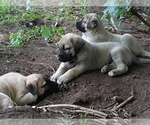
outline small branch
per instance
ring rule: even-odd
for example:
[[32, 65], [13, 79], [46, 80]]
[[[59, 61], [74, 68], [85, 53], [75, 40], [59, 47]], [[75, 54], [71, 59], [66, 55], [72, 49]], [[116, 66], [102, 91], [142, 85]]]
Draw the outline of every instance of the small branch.
[[115, 102], [112, 103], [107, 106], [103, 108], [106, 109], [107, 109], [111, 107], [117, 103]]
[[141, 113], [145, 111], [150, 108], [150, 106], [147, 107], [140, 111]]
[[150, 28], [150, 23], [149, 23], [139, 14], [137, 12], [133, 7], [131, 7], [130, 12], [134, 15], [138, 17], [144, 24]]
[[[83, 113], [91, 115], [102, 118], [102, 116], [96, 113], [91, 112], [83, 110], [75, 110], [65, 109], [65, 111], [73, 113]], [[105, 116], [104, 118], [106, 118]]]
[[108, 114], [95, 110], [87, 108], [82, 107], [80, 106], [68, 104], [58, 104], [56, 105], [49, 105], [37, 107], [37, 109], [50, 108], [73, 108], [71, 110], [75, 112], [77, 112], [91, 114], [98, 117], [103, 118], [107, 118]]
[[115, 110], [115, 111], [124, 106], [132, 100], [134, 99], [134, 96], [132, 95], [123, 102], [111, 110]]

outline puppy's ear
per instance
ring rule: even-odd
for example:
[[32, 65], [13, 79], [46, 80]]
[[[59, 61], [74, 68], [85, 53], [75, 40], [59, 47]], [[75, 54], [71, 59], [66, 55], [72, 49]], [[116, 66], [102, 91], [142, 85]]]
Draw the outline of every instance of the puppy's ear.
[[93, 20], [87, 23], [87, 29], [91, 29], [98, 26], [98, 22], [95, 18], [95, 20]]
[[85, 40], [80, 37], [72, 37], [74, 38], [70, 38], [71, 43], [72, 42], [75, 52], [78, 53], [83, 46], [84, 46], [85, 42]]
[[32, 78], [34, 79], [27, 78], [26, 83], [26, 87], [29, 91], [31, 94], [36, 95], [37, 93], [37, 86], [38, 78]]

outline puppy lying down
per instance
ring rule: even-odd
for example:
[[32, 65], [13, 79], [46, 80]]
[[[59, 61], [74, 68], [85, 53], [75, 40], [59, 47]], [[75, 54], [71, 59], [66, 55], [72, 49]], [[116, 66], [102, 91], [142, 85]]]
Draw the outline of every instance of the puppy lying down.
[[91, 43], [92, 42], [96, 42], [94, 43], [101, 42], [117, 42], [128, 47], [132, 53], [133, 53], [137, 56], [145, 56], [150, 57], [150, 52], [143, 50], [142, 46], [138, 43], [138, 42], [131, 34], [127, 34], [127, 33], [122, 35], [114, 34], [109, 32], [104, 28], [103, 24], [96, 13], [89, 13], [85, 15], [84, 15], [81, 21], [78, 21], [76, 24], [76, 28], [80, 31], [82, 32], [82, 38], [86, 40], [86, 41]]
[[45, 93], [48, 88], [48, 84], [47, 86], [46, 80], [47, 80], [45, 76], [41, 74], [32, 74], [27, 76], [23, 76], [22, 74], [14, 72], [10, 72], [10, 73], [5, 74], [1, 76], [0, 77], [0, 108], [5, 108], [12, 107], [15, 105], [24, 105], [36, 102], [37, 98]]
[[56, 82], [59, 84], [66, 83], [68, 82], [82, 73], [89, 70], [100, 69], [102, 73], [104, 73], [108, 72], [109, 77], [110, 76], [114, 76], [121, 75], [127, 72], [128, 70], [128, 66], [132, 63], [150, 63], [150, 59], [142, 59], [138, 58], [125, 46], [116, 42], [107, 42], [91, 43], [87, 42], [82, 38], [78, 35], [70, 33], [67, 34], [61, 38], [58, 44], [59, 48], [58, 58], [61, 62], [61, 63], [59, 67], [56, 72], [52, 75], [51, 80]]

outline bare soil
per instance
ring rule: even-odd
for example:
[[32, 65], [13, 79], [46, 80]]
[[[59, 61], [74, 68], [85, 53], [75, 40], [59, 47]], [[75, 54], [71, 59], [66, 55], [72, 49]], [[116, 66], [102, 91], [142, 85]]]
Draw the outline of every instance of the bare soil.
[[[123, 107], [124, 111], [125, 111], [133, 118], [150, 118], [150, 64], [143, 64], [137, 65], [133, 64], [129, 67], [129, 71], [125, 74], [121, 76], [115, 77], [110, 77], [106, 74], [101, 74], [100, 70], [92, 71], [87, 72], [79, 76], [63, 87], [57, 92], [52, 92], [56, 90], [52, 90], [49, 94], [39, 99], [37, 103], [33, 105], [42, 106], [52, 104], [74, 104], [79, 105], [97, 110], [103, 109], [107, 109], [109, 105], [113, 103], [112, 97], [119, 96], [123, 99], [127, 99], [132, 91], [134, 92], [135, 99]], [[57, 46], [52, 42], [48, 45], [46, 41], [42, 37], [38, 37], [32, 38], [31, 42], [22, 47], [9, 48], [4, 45], [8, 42], [8, 34], [5, 32], [1, 32], [4, 37], [0, 42], [1, 45], [0, 50], [0, 64], [1, 62], [0, 71], [0, 75], [12, 71], [21, 73], [27, 75], [33, 73], [41, 73], [46, 75], [50, 77], [57, 69], [60, 63], [56, 58], [57, 50]], [[0, 109], [0, 119], [9, 118], [51, 118], [56, 116], [55, 113], [41, 112], [35, 109], [32, 109], [31, 106], [17, 106], [10, 109]], [[135, 18], [130, 22], [127, 20], [123, 23], [130, 27], [132, 27], [137, 30], [129, 33], [139, 40], [139, 42], [145, 50], [150, 51], [150, 33], [148, 33], [146, 27], [139, 24], [142, 23]], [[67, 27], [71, 27], [71, 30], [65, 32], [72, 32], [80, 34], [80, 32], [76, 30], [75, 25], [70, 22], [64, 22], [63, 25]], [[90, 12], [96, 12], [99, 14], [101, 13], [93, 8]], [[113, 32], [119, 34], [123, 34], [126, 32]], [[9, 30], [13, 30], [13, 25], [11, 25]]]

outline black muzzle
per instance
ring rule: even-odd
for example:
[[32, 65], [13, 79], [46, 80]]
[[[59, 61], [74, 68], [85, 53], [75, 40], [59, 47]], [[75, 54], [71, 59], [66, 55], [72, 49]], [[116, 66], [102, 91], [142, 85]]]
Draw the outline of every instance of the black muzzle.
[[61, 49], [58, 54], [58, 56], [57, 56], [59, 61], [64, 62], [72, 61], [74, 57], [71, 53], [66, 53], [64, 49]]
[[84, 32], [86, 31], [84, 26], [82, 26], [82, 21], [80, 21], [76, 23], [76, 27], [79, 31]]

